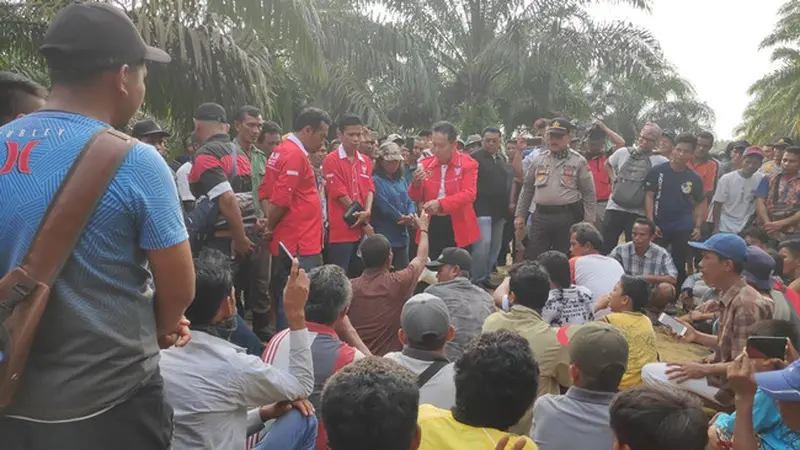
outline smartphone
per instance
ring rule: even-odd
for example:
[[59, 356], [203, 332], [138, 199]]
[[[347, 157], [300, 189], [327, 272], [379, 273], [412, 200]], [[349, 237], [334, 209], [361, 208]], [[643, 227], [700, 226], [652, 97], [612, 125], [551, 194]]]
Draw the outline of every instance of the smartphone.
[[784, 337], [760, 336], [752, 336], [748, 338], [746, 349], [748, 356], [752, 358], [763, 359], [770, 359], [775, 358], [783, 360], [785, 356], [785, 351], [787, 343], [787, 339]]
[[659, 317], [659, 322], [670, 328], [677, 334], [682, 337], [686, 333], [687, 327], [679, 321], [673, 317], [666, 314], [667, 313], [662, 313]]
[[279, 264], [282, 264], [286, 269], [287, 273], [291, 272], [291, 268], [293, 263], [294, 257], [288, 249], [283, 242], [279, 242]]

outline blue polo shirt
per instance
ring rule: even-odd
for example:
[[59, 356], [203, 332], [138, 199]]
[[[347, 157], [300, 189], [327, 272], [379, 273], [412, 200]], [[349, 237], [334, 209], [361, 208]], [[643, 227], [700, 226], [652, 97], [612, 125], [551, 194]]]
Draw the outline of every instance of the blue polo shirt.
[[[18, 391], [9, 414], [45, 421], [76, 419], [103, 411], [125, 400], [157, 371], [159, 350], [156, 338], [153, 283], [145, 252], [174, 246], [188, 239], [176, 190], [168, 164], [152, 146], [138, 142], [127, 156], [113, 180], [54, 285]], [[88, 117], [65, 112], [43, 111], [23, 117], [0, 128], [0, 266], [0, 273], [5, 274], [20, 263], [48, 206], [85, 143], [96, 131], [109, 125]]]
[[703, 184], [699, 175], [689, 168], [681, 171], [676, 171], [667, 163], [663, 163], [652, 168], [645, 179], [645, 190], [654, 193], [654, 220], [657, 226], [664, 232], [682, 232], [694, 230], [695, 225], [693, 214], [694, 206], [704, 200]]

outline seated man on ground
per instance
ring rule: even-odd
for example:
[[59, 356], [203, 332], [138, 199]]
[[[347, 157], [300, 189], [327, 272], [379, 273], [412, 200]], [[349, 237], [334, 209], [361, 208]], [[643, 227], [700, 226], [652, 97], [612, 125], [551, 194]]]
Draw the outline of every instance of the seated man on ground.
[[572, 337], [568, 346], [570, 361], [569, 371], [573, 384], [564, 395], [544, 395], [536, 400], [533, 411], [534, 423], [531, 435], [540, 450], [583, 450], [587, 449], [612, 450], [614, 439], [609, 424], [609, 407], [617, 391], [628, 361], [628, 345], [622, 334], [612, 326], [601, 322], [594, 322], [581, 327]]
[[[527, 261], [514, 265], [509, 272], [509, 282], [503, 284], [508, 286], [508, 299], [513, 305], [508, 312], [500, 311], [494, 313], [484, 322], [483, 333], [499, 330], [508, 330], [516, 332], [526, 339], [537, 360], [539, 372], [537, 396], [548, 394], [561, 394], [561, 388], [570, 386], [569, 366], [570, 362], [567, 346], [570, 337], [581, 326], [565, 326], [561, 328], [552, 327], [542, 318], [541, 311], [547, 301], [550, 289], [549, 276], [539, 263], [532, 261]], [[531, 428], [532, 413], [530, 410], [511, 431], [517, 434], [528, 434]]]
[[353, 297], [348, 316], [359, 337], [373, 354], [382, 356], [390, 352], [402, 350], [402, 345], [398, 339], [397, 332], [400, 328], [400, 316], [402, 307], [414, 291], [420, 276], [428, 260], [429, 241], [428, 234], [429, 216], [423, 212], [422, 216], [413, 216], [420, 231], [420, 239], [416, 256], [405, 269], [393, 272], [389, 271], [393, 257], [390, 242], [383, 235], [375, 234], [365, 239], [360, 246], [361, 257], [365, 269], [361, 276], [352, 280]]
[[396, 361], [413, 372], [417, 378], [417, 384], [420, 389], [420, 404], [430, 404], [442, 409], [451, 409], [455, 404], [454, 366], [445, 356], [445, 344], [455, 336], [455, 330], [450, 324], [450, 316], [446, 305], [441, 299], [430, 294], [425, 293], [414, 296], [405, 303], [401, 315], [402, 328], [398, 331], [400, 340], [404, 345], [403, 351], [390, 353], [384, 356]]
[[614, 450], [705, 450], [708, 442], [707, 433], [708, 420], [699, 401], [680, 391], [666, 386], [641, 386], [619, 393], [610, 406], [610, 424], [615, 437]]
[[[518, 334], [506, 331], [500, 331], [485, 334], [471, 344], [455, 364], [456, 403], [450, 412], [430, 405], [421, 405], [418, 422], [423, 435], [420, 450], [455, 450], [492, 449], [532, 406], [537, 390], [538, 366], [529, 346]], [[512, 438], [512, 441], [525, 440], [524, 450], [535, 450], [536, 446], [528, 437]]]
[[[308, 273], [309, 281], [308, 301], [305, 306], [305, 317], [311, 344], [311, 355], [314, 367], [314, 388], [308, 399], [315, 408], [320, 408], [320, 396], [325, 383], [329, 377], [345, 366], [364, 357], [362, 353], [340, 340], [335, 331], [347, 315], [352, 297], [352, 290], [350, 282], [344, 270], [336, 265], [325, 265], [313, 269]], [[290, 370], [292, 348], [288, 330], [284, 330], [273, 337], [262, 357], [265, 362], [283, 370]], [[316, 449], [324, 449], [326, 440], [324, 428], [319, 426]]]
[[610, 296], [609, 306], [612, 312], [601, 319], [615, 326], [623, 335], [628, 345], [629, 350], [628, 354], [627, 369], [619, 385], [619, 389], [626, 389], [642, 384], [641, 370], [646, 364], [658, 361], [658, 353], [656, 343], [656, 336], [650, 319], [643, 313], [650, 299], [651, 291], [649, 283], [643, 278], [623, 275]]
[[472, 262], [471, 255], [466, 250], [454, 247], [450, 247], [443, 250], [438, 259], [427, 264], [427, 268], [437, 273], [438, 283], [427, 288], [424, 292], [441, 298], [447, 306], [450, 316], [451, 324], [455, 330], [455, 338], [446, 344], [445, 351], [447, 358], [453, 361], [457, 360], [463, 352], [466, 345], [474, 338], [479, 335], [484, 322], [494, 311], [492, 296], [482, 289], [470, 282], [470, 273]]
[[[296, 409], [291, 409], [287, 402], [305, 398], [311, 393], [314, 385], [314, 371], [304, 313], [308, 292], [308, 278], [295, 260], [285, 291], [284, 304], [290, 330], [288, 334], [292, 350], [288, 372], [265, 364], [257, 356], [249, 355], [228, 341], [235, 325], [236, 307], [230, 258], [215, 250], [205, 250], [194, 263], [196, 272], [196, 296], [186, 312], [193, 333], [191, 341], [184, 348], [171, 348], [161, 352], [160, 369], [164, 379], [165, 398], [174, 410], [174, 427], [173, 450], [198, 449], [224, 450], [245, 448], [246, 437], [260, 430], [264, 422], [282, 415], [258, 448], [262, 450], [297, 449], [312, 449], [317, 432], [317, 419], [312, 415], [306, 418]], [[295, 404], [307, 413], [312, 409], [301, 401]], [[253, 405], [271, 405], [266, 407], [248, 410]]]
[[672, 285], [676, 285], [678, 272], [671, 255], [667, 250], [653, 242], [656, 235], [656, 225], [650, 220], [643, 218], [634, 220], [632, 235], [632, 241], [619, 245], [609, 253], [609, 257], [616, 259], [622, 266], [626, 274], [645, 277], [651, 284], [656, 285], [664, 283]]
[[327, 382], [322, 394], [320, 413], [328, 436], [327, 446], [331, 450], [375, 449], [388, 450], [417, 450], [420, 445], [421, 435], [417, 422], [419, 411], [419, 391], [412, 373], [397, 363], [387, 358], [367, 357], [344, 368], [332, 376]]
[[[800, 448], [800, 425], [793, 431], [782, 421], [780, 412], [774, 400], [767, 392], [757, 387], [753, 377], [756, 372], [760, 373], [780, 369], [788, 360], [790, 364], [797, 354], [791, 342], [800, 342], [800, 334], [790, 322], [779, 320], [766, 320], [756, 323], [751, 329], [751, 335], [756, 336], [782, 337], [787, 339], [787, 354], [782, 362], [768, 359], [755, 359], [744, 353], [738, 357], [729, 365], [727, 375], [729, 385], [734, 390], [736, 411], [732, 414], [719, 413], [715, 418], [709, 430], [709, 442], [716, 448], [721, 448], [720, 444], [733, 448], [781, 449], [786, 448], [795, 449]], [[738, 447], [732, 446], [735, 432], [740, 438]], [[746, 414], [749, 420], [736, 420]]]
[[594, 319], [594, 312], [592, 294], [585, 286], [577, 286], [571, 283], [570, 267], [569, 260], [566, 255], [558, 251], [548, 251], [541, 254], [537, 259], [550, 276], [551, 287], [547, 302], [542, 311], [542, 316], [545, 321], [554, 326], [560, 326], [568, 324], [581, 324]]
[[603, 247], [602, 234], [589, 222], [580, 222], [572, 226], [570, 230], [570, 252], [573, 257], [569, 260], [572, 278], [572, 282], [577, 285], [586, 287], [592, 293], [592, 299], [595, 303], [600, 297], [608, 294], [613, 290], [620, 277], [625, 273], [621, 264], [615, 259], [601, 254]]
[[744, 240], [736, 235], [721, 233], [713, 236], [704, 242], [690, 242], [690, 245], [702, 251], [703, 257], [701, 264], [704, 280], [711, 286], [717, 288], [721, 293], [720, 306], [720, 328], [717, 336], [711, 335], [697, 331], [690, 324], [684, 324], [687, 329], [683, 337], [686, 342], [695, 343], [714, 349], [714, 354], [702, 362], [662, 363], [647, 364], [642, 371], [642, 378], [647, 384], [666, 383], [675, 384], [710, 401], [718, 402], [717, 396], [728, 365], [746, 346], [750, 326], [759, 321], [772, 318], [773, 304], [771, 300], [765, 298], [755, 289], [747, 284], [742, 275], [747, 254], [747, 246]]

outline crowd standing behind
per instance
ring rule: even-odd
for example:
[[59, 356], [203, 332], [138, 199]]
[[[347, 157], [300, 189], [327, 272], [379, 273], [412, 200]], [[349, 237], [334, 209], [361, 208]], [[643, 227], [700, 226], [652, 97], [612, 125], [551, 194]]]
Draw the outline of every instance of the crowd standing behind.
[[[653, 123], [644, 124], [633, 146], [599, 120], [584, 132], [569, 118], [537, 119], [528, 133], [513, 138], [498, 126], [467, 136], [446, 120], [407, 137], [397, 133], [381, 137], [357, 115], [306, 107], [294, 117], [289, 133], [249, 104], [230, 111], [214, 102], [199, 103], [177, 156], [167, 150], [173, 133], [149, 117], [132, 124], [133, 147], [116, 173], [54, 285], [13, 402], [0, 416], [0, 442], [3, 449], [302, 449], [605, 450], [800, 449], [800, 191], [800, 150], [788, 136], [761, 147], [742, 141], [732, 142], [718, 160], [711, 153], [715, 137], [707, 131], [672, 133]], [[143, 103], [148, 65], [169, 63], [170, 55], [145, 43], [131, 20], [111, 4], [86, 3], [65, 6], [50, 23], [41, 48], [53, 83], [50, 91], [19, 75], [0, 72], [0, 156], [0, 267], [4, 275], [20, 264], [61, 182], [95, 132], [108, 128], [125, 129]], [[665, 341], [707, 352], [701, 361], [669, 361], [659, 350]], [[778, 342], [769, 356], [753, 342]], [[16, 307], [0, 297], [0, 308]]]

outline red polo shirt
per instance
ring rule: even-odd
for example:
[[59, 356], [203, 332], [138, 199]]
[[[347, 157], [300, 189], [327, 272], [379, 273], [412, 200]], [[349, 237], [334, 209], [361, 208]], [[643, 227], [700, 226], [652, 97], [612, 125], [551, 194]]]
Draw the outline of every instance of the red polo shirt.
[[362, 228], [352, 228], [344, 222], [345, 207], [339, 202], [338, 198], [347, 195], [352, 201], [360, 203], [365, 208], [368, 193], [375, 191], [372, 175], [373, 166], [370, 159], [357, 151], [351, 163], [341, 144], [338, 151], [331, 152], [325, 158], [322, 165], [322, 170], [326, 180], [325, 186], [327, 195], [328, 218], [330, 226], [328, 239], [330, 243], [358, 242], [362, 237]]
[[316, 185], [314, 172], [302, 143], [295, 136], [291, 136], [275, 148], [267, 162], [265, 174], [259, 189], [259, 200], [268, 199], [271, 203], [289, 208], [275, 228], [270, 248], [272, 256], [278, 255], [278, 243], [282, 241], [289, 251], [301, 256], [313, 256], [321, 253], [322, 231], [322, 206]]

